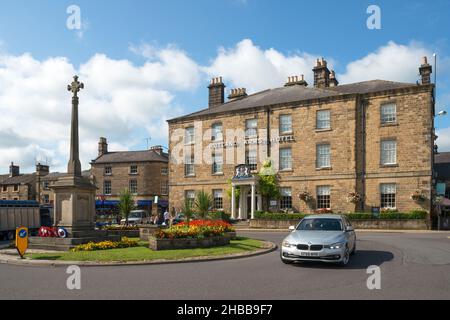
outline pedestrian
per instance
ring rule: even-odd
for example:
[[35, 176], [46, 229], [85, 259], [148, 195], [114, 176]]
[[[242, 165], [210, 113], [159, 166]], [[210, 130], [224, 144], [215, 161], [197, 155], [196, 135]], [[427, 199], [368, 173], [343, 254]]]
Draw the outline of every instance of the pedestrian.
[[164, 213], [164, 222], [166, 226], [169, 226], [170, 218], [170, 216], [168, 210], [166, 209]]

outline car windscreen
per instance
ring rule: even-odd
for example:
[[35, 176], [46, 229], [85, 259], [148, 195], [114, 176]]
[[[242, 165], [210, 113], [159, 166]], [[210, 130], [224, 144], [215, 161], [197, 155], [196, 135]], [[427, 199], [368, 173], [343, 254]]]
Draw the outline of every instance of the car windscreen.
[[141, 218], [143, 216], [143, 212], [139, 211], [133, 211], [135, 212], [131, 211], [129, 217], [132, 218]]
[[297, 230], [310, 231], [341, 231], [343, 230], [341, 220], [337, 219], [327, 218], [313, 218], [309, 219], [306, 219], [302, 220], [300, 224], [298, 225]]

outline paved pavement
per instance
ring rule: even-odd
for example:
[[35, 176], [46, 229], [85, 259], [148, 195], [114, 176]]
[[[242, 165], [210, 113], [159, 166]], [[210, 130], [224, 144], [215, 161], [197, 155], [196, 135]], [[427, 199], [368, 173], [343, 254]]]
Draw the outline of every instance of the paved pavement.
[[[7, 265], [0, 265], [0, 299], [174, 299], [178, 300], [195, 299], [339, 299], [450, 299], [450, 240], [447, 234], [383, 233], [358, 233], [358, 252], [347, 268], [311, 263], [295, 265], [285, 265], [279, 261], [279, 251], [265, 255], [237, 260], [166, 265], [121, 267], [87, 267], [81, 269], [81, 290], [69, 291], [66, 286], [67, 275], [64, 267], [23, 267]], [[368, 276], [365, 269], [372, 265], [380, 265], [382, 277], [381, 283], [382, 289], [371, 291], [367, 289], [366, 283]], [[280, 243], [286, 233], [280, 232], [241, 232], [244, 235]]]

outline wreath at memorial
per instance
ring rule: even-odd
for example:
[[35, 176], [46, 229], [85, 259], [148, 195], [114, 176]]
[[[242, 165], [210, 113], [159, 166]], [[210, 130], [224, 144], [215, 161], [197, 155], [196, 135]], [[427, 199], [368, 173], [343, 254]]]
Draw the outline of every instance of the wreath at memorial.
[[63, 228], [59, 227], [41, 227], [39, 230], [38, 235], [39, 237], [48, 238], [67, 238], [67, 230]]

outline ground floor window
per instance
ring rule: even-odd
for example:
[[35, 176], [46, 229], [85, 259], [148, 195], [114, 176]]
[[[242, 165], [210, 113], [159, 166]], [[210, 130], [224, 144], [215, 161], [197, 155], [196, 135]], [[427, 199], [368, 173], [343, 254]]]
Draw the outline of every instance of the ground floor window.
[[381, 208], [389, 209], [393, 209], [396, 208], [396, 184], [381, 184], [380, 188], [381, 198]]
[[317, 209], [331, 209], [331, 187], [329, 186], [321, 186], [317, 187]]
[[185, 200], [189, 203], [191, 207], [194, 205], [195, 199], [195, 191], [193, 190], [188, 190], [186, 191], [185, 192]]
[[292, 190], [293, 189], [285, 187], [287, 188], [281, 188], [280, 191], [281, 195], [280, 204], [280, 208], [283, 209], [292, 209]]
[[217, 210], [222, 210], [223, 208], [223, 191], [221, 190], [213, 190], [214, 205], [214, 209]]

